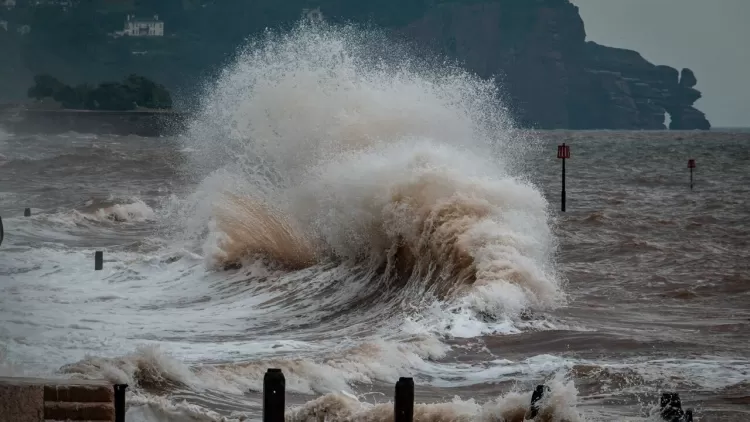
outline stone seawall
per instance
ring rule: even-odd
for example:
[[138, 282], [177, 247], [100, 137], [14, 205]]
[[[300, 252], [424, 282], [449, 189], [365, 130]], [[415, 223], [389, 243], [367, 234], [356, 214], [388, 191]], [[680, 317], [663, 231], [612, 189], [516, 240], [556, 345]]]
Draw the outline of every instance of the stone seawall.
[[0, 378], [0, 422], [37, 422], [68, 421], [115, 422], [114, 395], [113, 385], [105, 381], [89, 380], [60, 380], [25, 378]]
[[95, 111], [73, 110], [38, 110], [0, 107], [0, 127], [14, 133], [64, 133], [69, 132], [143, 136], [147, 137], [171, 135], [178, 133], [183, 130], [190, 117], [188, 113], [153, 111]]

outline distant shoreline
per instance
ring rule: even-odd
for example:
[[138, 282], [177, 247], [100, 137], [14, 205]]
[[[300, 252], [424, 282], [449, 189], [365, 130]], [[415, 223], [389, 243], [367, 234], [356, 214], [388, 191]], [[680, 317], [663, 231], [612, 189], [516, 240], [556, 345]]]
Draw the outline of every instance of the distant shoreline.
[[16, 104], [14, 105], [0, 105], [0, 126], [15, 133], [60, 133], [71, 132], [121, 135], [134, 135], [148, 137], [156, 137], [176, 134], [185, 129], [187, 123], [193, 115], [192, 113], [170, 110], [129, 110], [125, 111], [109, 110], [49, 109], [37, 109]]
[[80, 113], [163, 113], [172, 114], [170, 113], [182, 114], [187, 112], [172, 109], [147, 109], [143, 108], [132, 110], [100, 110], [78, 109], [65, 108], [59, 107], [55, 108], [45, 107], [37, 103], [29, 102], [25, 103], [0, 103], [0, 113], [14, 112], [47, 112]]
[[[16, 133], [39, 133], [56, 134], [70, 132], [123, 135], [132, 135], [152, 137], [173, 135], [185, 130], [194, 113], [186, 111], [149, 109], [129, 110], [97, 110], [34, 108], [34, 104], [0, 104], [0, 128]], [[518, 128], [522, 131], [551, 132], [567, 131], [574, 132], [686, 132], [690, 133], [695, 132], [736, 132], [743, 133], [750, 132], [750, 127], [714, 127], [707, 131], [698, 130], [640, 129], [587, 129], [583, 130], [562, 128], [552, 129]]]

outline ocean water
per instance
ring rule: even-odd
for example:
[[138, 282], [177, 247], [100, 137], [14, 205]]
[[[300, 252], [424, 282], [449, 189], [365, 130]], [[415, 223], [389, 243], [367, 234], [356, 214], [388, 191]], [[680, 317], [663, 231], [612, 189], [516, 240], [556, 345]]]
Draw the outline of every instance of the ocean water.
[[[247, 46], [217, 79], [206, 84], [201, 113], [184, 135], [168, 138], [117, 137], [92, 134], [26, 135], [0, 132], [0, 211], [6, 232], [0, 253], [0, 375], [100, 378], [129, 384], [127, 421], [234, 421], [260, 418], [262, 379], [267, 367], [282, 368], [287, 380], [287, 420], [392, 420], [392, 387], [400, 375], [415, 377], [417, 421], [521, 421], [535, 385], [545, 382], [552, 390], [543, 403], [542, 420], [568, 421], [653, 420], [661, 392], [677, 391], [702, 420], [746, 421], [750, 416], [750, 133], [738, 131], [690, 132], [536, 132], [515, 129], [496, 87], [449, 65], [418, 60], [377, 34], [351, 28], [301, 26], [286, 34], [272, 34]], [[554, 155], [560, 142], [571, 144], [572, 156], [567, 163], [567, 213], [559, 212], [561, 165]], [[94, 271], [94, 251], [104, 250], [104, 270]], [[689, 185], [688, 158], [697, 159], [693, 191]]]

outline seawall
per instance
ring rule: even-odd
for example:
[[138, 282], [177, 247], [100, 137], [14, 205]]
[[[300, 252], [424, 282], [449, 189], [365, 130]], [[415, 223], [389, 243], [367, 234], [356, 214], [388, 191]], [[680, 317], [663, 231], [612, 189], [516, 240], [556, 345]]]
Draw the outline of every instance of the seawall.
[[47, 379], [8, 377], [0, 377], [0, 422], [38, 422], [61, 421], [82, 421], [115, 422], [114, 386], [106, 381], [94, 380]]
[[187, 113], [168, 111], [98, 111], [76, 110], [48, 110], [26, 109], [15, 107], [0, 107], [0, 126], [6, 130], [15, 133], [46, 133], [50, 134], [72, 132], [123, 135], [133, 135], [149, 137], [172, 135], [178, 133], [183, 130], [191, 115]]

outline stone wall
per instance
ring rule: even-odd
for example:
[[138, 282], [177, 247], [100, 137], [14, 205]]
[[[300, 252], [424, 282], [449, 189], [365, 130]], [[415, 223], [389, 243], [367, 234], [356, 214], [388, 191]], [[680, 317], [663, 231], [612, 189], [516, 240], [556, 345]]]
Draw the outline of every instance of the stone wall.
[[0, 378], [0, 422], [34, 422], [67, 421], [114, 422], [115, 418], [113, 386], [106, 381], [84, 380], [60, 380], [25, 378]]

